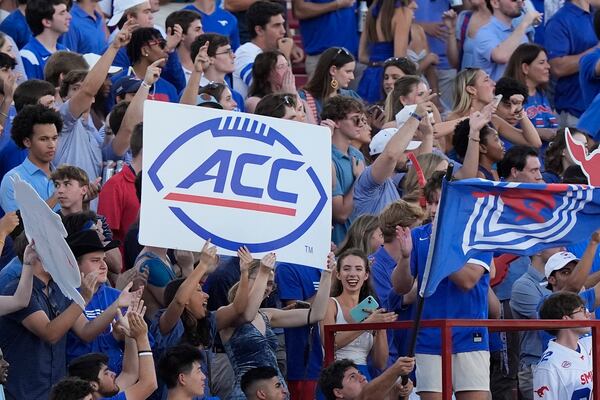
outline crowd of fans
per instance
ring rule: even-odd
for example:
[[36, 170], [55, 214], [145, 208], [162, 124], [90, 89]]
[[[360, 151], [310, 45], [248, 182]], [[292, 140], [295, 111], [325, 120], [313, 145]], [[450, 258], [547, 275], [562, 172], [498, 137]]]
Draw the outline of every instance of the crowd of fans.
[[[164, 26], [155, 25], [158, 0], [19, 0], [2, 2], [0, 17], [0, 248], [0, 400], [165, 399], [393, 399], [419, 396], [425, 400], [442, 399], [440, 331], [422, 328], [416, 340], [416, 356], [409, 356], [409, 331], [394, 330], [338, 332], [335, 336], [335, 363], [323, 366], [324, 325], [412, 320], [425, 266], [443, 179], [479, 178], [518, 183], [588, 183], [585, 175], [568, 153], [563, 129], [568, 127], [575, 140], [594, 150], [600, 128], [600, 16], [598, 0], [463, 0], [318, 0], [194, 0], [168, 15]], [[319, 268], [277, 262], [275, 252], [256, 260], [244, 246], [235, 257], [218, 256], [209, 238], [200, 253], [145, 246], [138, 243], [143, 147], [143, 112], [146, 99], [242, 112], [325, 126], [331, 131], [332, 252]], [[444, 280], [424, 305], [423, 318], [588, 319], [600, 304], [599, 231], [587, 241], [567, 248], [551, 248], [529, 257], [481, 252]], [[480, 327], [453, 329], [453, 389], [458, 400], [591, 398], [591, 347], [586, 328], [490, 334]], [[14, 175], [27, 182], [63, 220], [69, 246], [77, 260], [85, 309], [65, 297], [42, 264], [34, 242], [28, 242], [15, 198]]]

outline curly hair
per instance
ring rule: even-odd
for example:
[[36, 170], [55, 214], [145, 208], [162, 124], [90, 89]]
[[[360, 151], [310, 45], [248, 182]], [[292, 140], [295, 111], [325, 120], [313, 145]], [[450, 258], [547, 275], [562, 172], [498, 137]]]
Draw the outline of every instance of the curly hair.
[[336, 121], [340, 121], [346, 118], [351, 113], [364, 113], [365, 111], [361, 102], [353, 97], [339, 95], [331, 98], [324, 103], [321, 115], [321, 120], [329, 119]]
[[15, 116], [11, 130], [11, 136], [18, 147], [25, 149], [24, 139], [32, 139], [34, 132], [34, 125], [40, 125], [53, 124], [56, 128], [57, 132], [60, 133], [62, 129], [63, 123], [62, 119], [59, 113], [52, 109], [46, 107], [42, 105], [37, 104], [26, 106]]

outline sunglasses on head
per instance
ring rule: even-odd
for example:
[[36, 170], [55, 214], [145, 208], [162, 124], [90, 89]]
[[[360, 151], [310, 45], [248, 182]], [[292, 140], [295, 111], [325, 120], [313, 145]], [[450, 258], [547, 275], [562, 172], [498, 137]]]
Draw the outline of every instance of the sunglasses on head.
[[343, 54], [349, 57], [353, 58], [352, 54], [345, 48], [344, 47], [340, 47], [337, 51], [332, 60], [336, 60], [337, 57], [341, 54]]
[[284, 95], [281, 99], [281, 103], [274, 109], [277, 110], [281, 108], [281, 107], [285, 107], [296, 108], [296, 101], [294, 97], [290, 95]]
[[148, 41], [146, 45], [151, 46], [158, 45], [161, 49], [165, 49], [167, 43], [165, 39], [161, 38], [157, 38], [159, 39], [153, 39]]

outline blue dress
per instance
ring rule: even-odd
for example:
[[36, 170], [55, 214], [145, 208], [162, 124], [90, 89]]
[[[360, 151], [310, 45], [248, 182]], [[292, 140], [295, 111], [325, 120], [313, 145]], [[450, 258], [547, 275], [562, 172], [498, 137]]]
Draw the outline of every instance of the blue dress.
[[382, 86], [384, 69], [383, 67], [383, 63], [394, 55], [394, 46], [393, 42], [376, 42], [369, 45], [370, 55], [369, 64], [370, 64], [364, 72], [358, 87], [358, 94], [368, 103], [376, 103], [383, 99], [383, 90]]
[[250, 369], [261, 366], [269, 366], [275, 368], [278, 372], [280, 381], [287, 388], [284, 377], [282, 376], [277, 363], [276, 352], [278, 345], [277, 335], [272, 330], [269, 319], [263, 312], [259, 311], [259, 315], [263, 318], [266, 327], [264, 336], [252, 323], [247, 323], [237, 327], [229, 340], [224, 345], [224, 347], [234, 370], [236, 379], [233, 391], [229, 396], [227, 400], [246, 400], [246, 397], [241, 390], [240, 383], [242, 376]]

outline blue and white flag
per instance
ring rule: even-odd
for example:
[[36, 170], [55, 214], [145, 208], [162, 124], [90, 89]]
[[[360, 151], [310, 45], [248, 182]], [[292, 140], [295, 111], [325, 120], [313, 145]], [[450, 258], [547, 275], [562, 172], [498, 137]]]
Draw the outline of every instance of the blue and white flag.
[[428, 257], [420, 292], [421, 296], [427, 297], [434, 293], [439, 283], [451, 274], [461, 269], [470, 257], [479, 252], [503, 252], [526, 256], [535, 254], [546, 248], [565, 246], [580, 243], [588, 239], [592, 233], [600, 227], [600, 189], [587, 186], [560, 184], [537, 184], [496, 182], [479, 179], [470, 179], [452, 182], [444, 181], [439, 209], [434, 224]]

